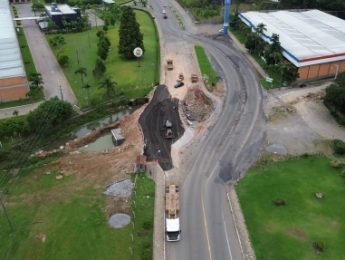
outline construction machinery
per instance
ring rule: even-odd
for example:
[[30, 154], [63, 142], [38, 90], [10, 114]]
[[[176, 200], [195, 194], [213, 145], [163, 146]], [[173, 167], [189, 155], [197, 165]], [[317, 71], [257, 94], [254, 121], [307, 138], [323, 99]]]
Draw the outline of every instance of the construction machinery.
[[167, 62], [166, 66], [167, 70], [173, 70], [173, 60], [172, 59], [168, 59]]
[[165, 197], [166, 201], [165, 206], [166, 204], [165, 211], [165, 218], [166, 236], [166, 240], [169, 241], [179, 241], [181, 236], [180, 222], [179, 215], [180, 208], [179, 201], [179, 186], [175, 185], [168, 185], [170, 186], [166, 186]]

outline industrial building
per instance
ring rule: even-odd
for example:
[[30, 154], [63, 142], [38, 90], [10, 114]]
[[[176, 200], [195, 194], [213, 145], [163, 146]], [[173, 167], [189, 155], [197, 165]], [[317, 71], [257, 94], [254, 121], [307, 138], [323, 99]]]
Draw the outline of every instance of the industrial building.
[[336, 17], [318, 10], [290, 11], [255, 12], [253, 11], [241, 13], [239, 16], [242, 21], [254, 30], [258, 24], [263, 23], [267, 29], [262, 37], [265, 41], [270, 42], [270, 38], [273, 33], [278, 34], [283, 51], [283, 56], [298, 68], [299, 76], [298, 80], [307, 80], [334, 76], [341, 72], [345, 72], [345, 20]]
[[8, 1], [0, 1], [0, 71], [0, 102], [20, 99], [25, 98], [27, 93], [29, 89], [25, 71], [20, 49], [17, 39], [16, 33], [12, 19], [9, 3]]
[[59, 28], [63, 28], [63, 20], [65, 20], [68, 22], [75, 20], [81, 17], [81, 13], [79, 8], [71, 7], [69, 5], [65, 4], [59, 4], [53, 3], [53, 4], [45, 6], [45, 12], [46, 14]]

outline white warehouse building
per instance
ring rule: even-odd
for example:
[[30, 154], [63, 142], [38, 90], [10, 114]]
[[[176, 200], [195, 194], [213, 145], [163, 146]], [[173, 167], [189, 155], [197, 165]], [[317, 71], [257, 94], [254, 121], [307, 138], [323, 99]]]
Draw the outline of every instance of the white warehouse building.
[[298, 68], [299, 76], [298, 80], [306, 80], [333, 76], [341, 72], [345, 72], [345, 20], [336, 17], [318, 10], [306, 10], [308, 11], [288, 10], [290, 11], [247, 12], [241, 13], [239, 16], [242, 21], [253, 29], [260, 23], [266, 24], [266, 30], [262, 38], [269, 43], [273, 33], [278, 34], [280, 38], [281, 45], [283, 49], [283, 56]]

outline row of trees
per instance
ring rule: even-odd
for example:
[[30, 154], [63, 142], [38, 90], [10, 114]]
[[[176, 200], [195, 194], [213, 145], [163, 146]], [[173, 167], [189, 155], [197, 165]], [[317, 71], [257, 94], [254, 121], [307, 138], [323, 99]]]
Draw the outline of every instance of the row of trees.
[[59, 100], [57, 97], [51, 99], [42, 103], [34, 110], [29, 113], [27, 117], [14, 117], [0, 121], [0, 136], [3, 138], [15, 137], [20, 136], [28, 136], [34, 134], [44, 134], [50, 132], [51, 129], [57, 127], [71, 117], [73, 113], [73, 110], [71, 104], [67, 102]]
[[257, 25], [254, 31], [242, 23], [236, 23], [236, 27], [232, 27], [236, 30], [244, 31], [246, 35], [245, 46], [252, 54], [257, 56], [263, 58], [269, 68], [273, 70], [280, 75], [282, 84], [284, 81], [288, 84], [293, 82], [297, 79], [298, 75], [298, 69], [283, 57], [282, 52], [283, 51], [280, 42], [278, 34], [272, 34], [269, 39], [269, 43], [263, 40], [266, 30], [267, 32], [266, 26], [262, 23]]

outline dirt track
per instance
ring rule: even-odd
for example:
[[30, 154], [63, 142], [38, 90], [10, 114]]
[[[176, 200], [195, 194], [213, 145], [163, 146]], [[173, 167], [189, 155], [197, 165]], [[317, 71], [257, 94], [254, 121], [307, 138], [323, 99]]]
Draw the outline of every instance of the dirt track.
[[[163, 170], [170, 170], [173, 166], [170, 152], [171, 150], [171, 145], [179, 138], [183, 135], [184, 131], [178, 112], [178, 108], [179, 102], [177, 98], [172, 99], [165, 85], [159, 85], [156, 89], [153, 97], [151, 101], [139, 118], [139, 122], [142, 128], [145, 139], [144, 153], [149, 161], [158, 160]], [[173, 139], [165, 139], [164, 136], [166, 131], [165, 124], [168, 119], [172, 124], [172, 130], [174, 137]]]

